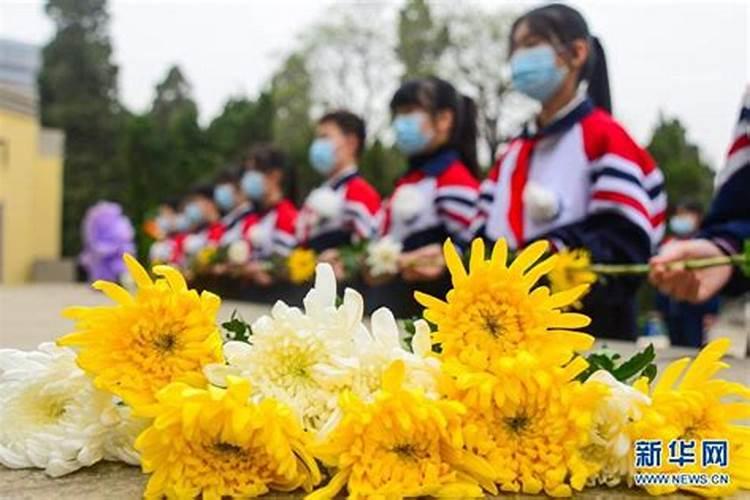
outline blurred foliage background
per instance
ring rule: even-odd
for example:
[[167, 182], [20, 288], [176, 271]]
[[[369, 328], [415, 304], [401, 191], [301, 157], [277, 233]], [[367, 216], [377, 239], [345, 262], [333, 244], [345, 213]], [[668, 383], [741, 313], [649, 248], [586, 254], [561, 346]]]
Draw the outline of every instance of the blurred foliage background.
[[[382, 7], [376, 3], [338, 4], [323, 20], [301, 33], [294, 48], [281, 59], [277, 70], [258, 96], [237, 95], [229, 97], [220, 115], [201, 125], [188, 76], [177, 66], [165, 68], [163, 80], [156, 85], [150, 110], [135, 114], [118, 101], [118, 68], [112, 61], [107, 0], [47, 0], [46, 11], [56, 26], [56, 33], [43, 50], [43, 66], [39, 78], [43, 124], [63, 129], [67, 136], [64, 187], [63, 246], [65, 255], [76, 255], [80, 248], [79, 226], [86, 208], [102, 198], [119, 202], [137, 226], [163, 200], [181, 196], [196, 182], [210, 181], [223, 167], [240, 162], [246, 149], [259, 142], [274, 142], [289, 154], [295, 171], [292, 197], [299, 202], [320, 179], [307, 166], [307, 149], [314, 133], [315, 118], [331, 108], [347, 108], [365, 117], [368, 127], [368, 145], [359, 169], [385, 195], [404, 168], [404, 159], [390, 147], [388, 102], [402, 80], [432, 73], [447, 79], [476, 100], [479, 109], [480, 155], [486, 168], [535, 107], [510, 90], [504, 65], [511, 22], [518, 13], [509, 9], [483, 10], [474, 5], [430, 3], [425, 0], [405, 0], [394, 20], [382, 15]], [[698, 148], [688, 141], [686, 130], [677, 120], [661, 117], [648, 148], [665, 171], [670, 199], [690, 197], [705, 201], [710, 197], [712, 171], [702, 162]]]

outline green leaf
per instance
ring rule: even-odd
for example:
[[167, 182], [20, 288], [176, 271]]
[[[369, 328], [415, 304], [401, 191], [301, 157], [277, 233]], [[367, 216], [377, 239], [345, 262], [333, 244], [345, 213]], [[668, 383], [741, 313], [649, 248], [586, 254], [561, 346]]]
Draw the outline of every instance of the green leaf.
[[589, 364], [586, 370], [580, 374], [576, 379], [582, 382], [585, 381], [595, 372], [599, 370], [605, 370], [614, 376], [618, 381], [626, 383], [640, 375], [647, 376], [651, 382], [656, 375], [657, 368], [653, 361], [655, 358], [655, 352], [651, 344], [642, 351], [635, 354], [623, 363], [618, 363], [622, 356], [610, 349], [604, 348], [596, 352], [589, 354], [586, 358]]
[[227, 340], [245, 342], [249, 342], [249, 339], [252, 334], [252, 330], [250, 324], [245, 321], [237, 312], [237, 310], [235, 310], [231, 313], [230, 320], [221, 324], [222, 328], [227, 332], [225, 336]]
[[642, 371], [641, 375], [647, 377], [649, 381], [649, 383], [653, 381], [656, 377], [657, 371], [657, 367], [654, 363], [650, 364]]
[[642, 351], [635, 354], [618, 368], [611, 372], [612, 374], [618, 381], [625, 382], [633, 378], [651, 365], [655, 358], [655, 352], [652, 344], [650, 344]]
[[750, 238], [749, 240], [745, 240], [744, 245], [744, 250], [743, 254], [744, 258], [744, 261], [741, 266], [742, 271], [746, 277], [750, 277]]
[[339, 257], [343, 266], [347, 278], [351, 279], [360, 274], [363, 258], [367, 248], [367, 241], [363, 241], [355, 244], [345, 246], [339, 249]]

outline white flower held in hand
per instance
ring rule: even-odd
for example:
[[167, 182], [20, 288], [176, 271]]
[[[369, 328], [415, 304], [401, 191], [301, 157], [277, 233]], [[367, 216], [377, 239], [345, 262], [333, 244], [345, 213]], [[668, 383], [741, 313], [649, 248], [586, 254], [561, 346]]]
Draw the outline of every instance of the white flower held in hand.
[[29, 352], [10, 349], [0, 350], [0, 463], [9, 468], [42, 468], [50, 476], [57, 477], [91, 465], [102, 459], [124, 460], [137, 465], [139, 459], [132, 447], [140, 423], [125, 421], [130, 418], [127, 409], [117, 406], [110, 394], [96, 389], [91, 380], [75, 363], [75, 354], [73, 350], [46, 343], [39, 346], [39, 350]]
[[530, 181], [526, 186], [524, 190], [523, 199], [524, 205], [533, 221], [538, 222], [547, 222], [553, 220], [559, 215], [561, 207], [561, 202], [557, 194], [549, 190], [537, 183]]
[[395, 192], [391, 201], [392, 213], [394, 218], [404, 222], [409, 222], [418, 216], [421, 212], [427, 208], [427, 201], [419, 188], [411, 185], [405, 185], [398, 188]]
[[343, 198], [329, 187], [324, 186], [316, 189], [311, 192], [307, 199], [308, 206], [314, 211], [316, 215], [323, 219], [330, 219], [336, 217], [341, 211], [343, 207]]
[[248, 235], [250, 242], [251, 246], [258, 248], [262, 247], [269, 238], [268, 232], [262, 224], [257, 223], [250, 228]]
[[630, 474], [632, 462], [629, 458], [629, 454], [632, 443], [628, 430], [629, 424], [640, 419], [642, 415], [642, 409], [651, 404], [650, 398], [636, 389], [615, 379], [613, 375], [606, 371], [600, 370], [592, 374], [585, 383], [601, 383], [608, 387], [610, 393], [602, 401], [594, 413], [591, 430], [590, 443], [586, 448], [602, 467], [598, 474], [589, 479], [589, 485], [605, 485], [610, 487], [615, 486]]
[[247, 263], [250, 258], [250, 246], [246, 240], [237, 240], [230, 244], [227, 250], [227, 258], [230, 264], [237, 265], [241, 265]]
[[366, 263], [369, 269], [370, 274], [374, 277], [386, 275], [392, 275], [398, 273], [398, 259], [401, 253], [403, 246], [400, 242], [398, 242], [387, 236], [372, 242], [367, 247]]

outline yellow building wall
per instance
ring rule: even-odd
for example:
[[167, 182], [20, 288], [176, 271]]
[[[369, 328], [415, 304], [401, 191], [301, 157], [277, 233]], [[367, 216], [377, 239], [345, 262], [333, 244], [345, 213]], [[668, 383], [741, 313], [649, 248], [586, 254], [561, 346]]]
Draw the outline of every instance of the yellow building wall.
[[33, 227], [44, 228], [35, 237], [33, 244], [36, 249], [35, 258], [50, 260], [59, 258], [61, 254], [62, 206], [63, 166], [63, 159], [60, 153], [49, 149], [57, 149], [58, 141], [62, 150], [63, 135], [58, 132], [52, 133], [44, 129], [40, 136], [39, 155], [37, 161], [34, 165], [33, 198]]
[[54, 259], [60, 256], [60, 232], [62, 184], [62, 155], [58, 152], [44, 152], [45, 135], [35, 116], [0, 108], [0, 202], [2, 206], [0, 263], [0, 278], [3, 284], [19, 284], [29, 279], [33, 262], [38, 259]]

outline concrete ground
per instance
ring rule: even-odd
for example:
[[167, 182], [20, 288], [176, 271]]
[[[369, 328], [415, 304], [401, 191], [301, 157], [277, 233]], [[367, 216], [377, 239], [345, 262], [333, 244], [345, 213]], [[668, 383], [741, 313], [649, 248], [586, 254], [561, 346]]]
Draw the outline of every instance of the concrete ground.
[[[18, 287], [0, 287], [0, 348], [34, 349], [40, 342], [50, 341], [70, 331], [72, 323], [60, 316], [61, 308], [73, 305], [94, 305], [107, 303], [106, 297], [80, 284], [41, 284]], [[33, 499], [73, 499], [80, 500], [117, 499], [140, 499], [147, 478], [136, 468], [114, 463], [102, 463], [95, 466], [58, 479], [49, 479], [42, 472], [30, 470], [14, 471], [0, 467], [0, 499], [26, 500]], [[251, 321], [267, 311], [270, 307], [232, 301], [223, 303], [219, 318], [222, 322], [236, 309], [246, 321]], [[722, 374], [728, 379], [750, 384], [750, 360], [729, 360], [732, 367]], [[592, 489], [587, 491], [577, 497], [590, 499], [607, 498], [625, 498], [643, 496], [639, 492], [624, 489], [612, 490]], [[660, 368], [670, 361], [683, 356], [695, 354], [691, 349], [668, 349], [659, 353]], [[618, 342], [607, 342], [608, 346], [626, 355], [636, 349], [632, 343]], [[734, 498], [750, 498], [750, 494], [740, 494]], [[684, 498], [681, 494], [661, 498]]]

